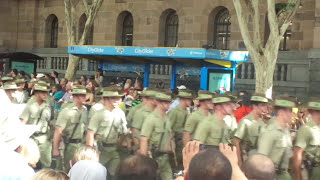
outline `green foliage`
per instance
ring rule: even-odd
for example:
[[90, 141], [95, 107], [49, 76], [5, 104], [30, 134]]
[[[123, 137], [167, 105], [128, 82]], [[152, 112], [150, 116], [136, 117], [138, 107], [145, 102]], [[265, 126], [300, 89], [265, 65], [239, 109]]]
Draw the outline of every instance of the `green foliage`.
[[280, 13], [279, 12], [288, 10], [293, 8], [297, 5], [294, 3], [277, 3], [275, 6], [276, 13]]

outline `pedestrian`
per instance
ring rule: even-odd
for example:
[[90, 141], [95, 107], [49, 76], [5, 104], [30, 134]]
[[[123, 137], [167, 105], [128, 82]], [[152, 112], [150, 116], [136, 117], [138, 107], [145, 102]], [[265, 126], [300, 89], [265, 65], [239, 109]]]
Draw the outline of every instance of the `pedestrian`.
[[15, 92], [15, 99], [16, 99], [18, 104], [26, 104], [29, 98], [28, 92], [25, 90], [25, 86], [26, 80], [22, 77], [20, 77], [16, 79], [15, 82], [17, 84], [18, 88]]
[[165, 90], [155, 93], [155, 98], [158, 101], [156, 109], [148, 116], [144, 122], [141, 130], [140, 143], [140, 150], [139, 152], [143, 155], [148, 156], [150, 155], [153, 159], [157, 161], [158, 165], [158, 171], [157, 175], [158, 179], [167, 180], [172, 180], [172, 169], [169, 160], [169, 154], [171, 154], [175, 151], [174, 146], [173, 135], [171, 131], [171, 127], [170, 122], [166, 113], [170, 107], [170, 103], [172, 100], [172, 92]]
[[250, 114], [243, 118], [241, 122], [239, 124], [238, 128], [235, 133], [234, 138], [234, 143], [237, 148], [238, 152], [237, 151], [239, 161], [239, 165], [241, 166], [243, 161], [246, 158], [251, 154], [255, 153], [257, 149], [259, 135], [262, 129], [266, 127], [267, 124], [264, 122], [263, 118], [263, 114], [267, 113], [268, 112], [267, 105], [269, 101], [263, 94], [254, 94], [251, 98], [251, 102], [253, 110]]
[[289, 167], [289, 161], [292, 156], [292, 140], [290, 132], [288, 127], [291, 123], [294, 116], [296, 115], [292, 112], [292, 108], [295, 108], [297, 105], [296, 99], [288, 97], [279, 97], [275, 99], [274, 104], [276, 113], [276, 117], [273, 118], [269, 121], [271, 122], [260, 135], [258, 141], [258, 148], [257, 152], [264, 155], [268, 156], [273, 162], [275, 166], [276, 170], [276, 175], [278, 180], [288, 179], [292, 179], [288, 171]]
[[127, 128], [127, 124], [124, 112], [119, 108], [117, 106], [121, 100], [124, 95], [117, 87], [110, 87], [108, 88], [104, 88], [103, 95], [102, 93], [104, 109], [97, 112], [92, 117], [89, 122], [86, 139], [86, 144], [93, 147], [95, 139], [97, 142], [97, 146], [101, 153], [100, 158], [100, 162], [107, 168], [108, 172], [108, 180], [111, 179], [111, 180], [115, 178], [116, 169], [120, 163], [120, 157], [119, 153], [117, 149], [117, 144], [119, 139], [119, 134], [125, 134], [128, 132]]
[[94, 79], [97, 83], [98, 85], [102, 86], [103, 84], [102, 85], [103, 81], [103, 73], [102, 69], [97, 69], [97, 73], [94, 78]]
[[64, 162], [66, 171], [69, 171], [70, 167], [68, 165], [73, 156], [75, 152], [81, 145], [83, 141], [85, 129], [85, 125], [87, 114], [87, 110], [84, 105], [85, 97], [87, 92], [84, 86], [73, 86], [71, 92], [73, 99], [69, 104], [65, 106], [59, 114], [56, 123], [54, 136], [53, 143], [53, 156], [59, 158], [60, 154], [59, 147], [62, 139], [65, 145], [64, 154]]
[[198, 123], [204, 119], [205, 119], [212, 113], [208, 112], [212, 109], [213, 109], [212, 96], [213, 98], [212, 93], [211, 93], [207, 91], [199, 90], [197, 94], [198, 94], [198, 97], [195, 99], [198, 100], [200, 105], [199, 109], [191, 114], [187, 119], [184, 126], [184, 132], [183, 139], [184, 147], [189, 141], [193, 140], [195, 131], [197, 129]]
[[50, 90], [48, 86], [45, 84], [36, 83], [34, 87], [34, 98], [35, 100], [30, 103], [28, 103], [20, 116], [20, 120], [25, 124], [34, 125], [38, 126], [40, 129], [31, 136], [35, 141], [39, 147], [41, 156], [40, 159], [41, 167], [46, 168], [50, 168], [52, 159], [51, 157], [52, 153], [52, 145], [50, 137], [50, 128], [49, 123], [51, 120], [51, 109], [47, 103], [48, 93]]
[[58, 72], [54, 71], [51, 73], [51, 77], [53, 78], [55, 84], [58, 85], [59, 85], [59, 81], [58, 76], [59, 75]]

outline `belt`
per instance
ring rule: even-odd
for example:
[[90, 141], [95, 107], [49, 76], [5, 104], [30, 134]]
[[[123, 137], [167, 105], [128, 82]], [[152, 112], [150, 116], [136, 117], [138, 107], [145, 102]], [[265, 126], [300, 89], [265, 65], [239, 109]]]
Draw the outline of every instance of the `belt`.
[[82, 142], [82, 140], [80, 139], [71, 139], [70, 138], [69, 143], [72, 143], [77, 144]]
[[115, 145], [115, 144], [101, 143], [103, 147], [114, 147]]
[[41, 136], [48, 135], [45, 133], [34, 133], [32, 136], [36, 137]]
[[157, 158], [164, 155], [168, 155], [172, 153], [162, 152], [154, 152], [154, 154], [152, 154], [153, 158]]

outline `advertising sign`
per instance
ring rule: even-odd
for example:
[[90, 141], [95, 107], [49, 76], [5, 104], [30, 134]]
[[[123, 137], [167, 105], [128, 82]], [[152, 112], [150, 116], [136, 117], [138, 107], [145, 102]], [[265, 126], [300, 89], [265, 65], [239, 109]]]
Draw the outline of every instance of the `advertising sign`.
[[19, 71], [23, 71], [29, 74], [32, 74], [34, 71], [34, 63], [21, 62], [15, 61], [10, 62], [12, 63], [11, 66], [12, 69], [17, 69]]
[[220, 90], [221, 93], [223, 93], [231, 90], [231, 73], [209, 73], [209, 91], [212, 92], [219, 90]]

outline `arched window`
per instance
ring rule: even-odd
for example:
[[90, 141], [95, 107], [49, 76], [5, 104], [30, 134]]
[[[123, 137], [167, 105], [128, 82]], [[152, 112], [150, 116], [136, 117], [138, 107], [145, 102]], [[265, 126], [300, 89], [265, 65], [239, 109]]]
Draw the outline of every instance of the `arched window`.
[[125, 16], [123, 20], [122, 37], [122, 45], [125, 46], [132, 46], [133, 44], [133, 19], [132, 14], [128, 12]]
[[178, 36], [179, 20], [178, 16], [176, 12], [177, 11], [173, 11], [169, 13], [166, 19], [165, 26], [165, 35], [164, 46], [167, 47], [174, 47], [177, 45], [178, 41]]
[[230, 42], [231, 24], [231, 17], [229, 12], [228, 9], [224, 8], [223, 7], [217, 14], [215, 18], [214, 27], [214, 44], [216, 49], [229, 49]]
[[[78, 36], [78, 40], [80, 40], [84, 31], [86, 20], [87, 22], [87, 17], [84, 13], [83, 16], [82, 14], [79, 20], [79, 27]], [[89, 31], [89, 33], [87, 39], [85, 43], [87, 45], [92, 45], [93, 43], [93, 24], [92, 27]]]
[[45, 47], [56, 48], [57, 48], [58, 42], [58, 25], [59, 27], [58, 22], [58, 18], [54, 15], [52, 14], [47, 18], [46, 23], [46, 32], [45, 43]]
[[289, 50], [289, 45], [288, 43], [291, 37], [292, 33], [292, 23], [291, 23], [286, 31], [283, 36], [280, 42], [280, 47], [279, 45], [280, 50], [284, 51]]

